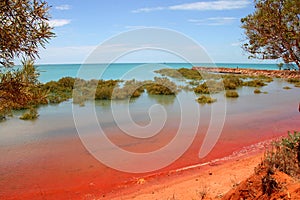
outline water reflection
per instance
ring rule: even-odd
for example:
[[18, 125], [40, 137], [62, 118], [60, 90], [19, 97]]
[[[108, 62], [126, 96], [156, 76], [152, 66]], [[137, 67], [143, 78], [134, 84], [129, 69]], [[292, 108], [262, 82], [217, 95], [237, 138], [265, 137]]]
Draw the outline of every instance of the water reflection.
[[166, 106], [169, 105], [173, 105], [175, 101], [176, 97], [175, 95], [148, 95], [149, 99], [153, 100], [159, 104]]

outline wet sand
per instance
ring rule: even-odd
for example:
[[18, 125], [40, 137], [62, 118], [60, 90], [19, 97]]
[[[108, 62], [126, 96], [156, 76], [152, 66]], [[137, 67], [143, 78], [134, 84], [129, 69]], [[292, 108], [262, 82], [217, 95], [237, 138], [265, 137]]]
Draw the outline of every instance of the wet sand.
[[[119, 197], [124, 194], [133, 192], [131, 188], [136, 191], [143, 187], [147, 187], [143, 180], [147, 181], [147, 177], [154, 181], [165, 180], [159, 183], [161, 188], [169, 184], [168, 180], [184, 178], [186, 173], [194, 175], [203, 173], [207, 175], [207, 170], [213, 170], [214, 166], [207, 165], [207, 167], [188, 170], [184, 172], [170, 173], [172, 171], [193, 165], [204, 163], [230, 155], [234, 152], [240, 152], [244, 147], [284, 135], [289, 131], [299, 130], [300, 115], [298, 111], [298, 105], [300, 98], [300, 93], [298, 87], [288, 91], [281, 88], [287, 83], [274, 83], [269, 88], [265, 88], [270, 94], [252, 95], [243, 94], [236, 100], [228, 101], [226, 119], [221, 136], [213, 150], [203, 159], [199, 159], [198, 155], [207, 127], [208, 117], [205, 117], [200, 125], [198, 133], [192, 145], [179, 159], [169, 166], [158, 171], [141, 174], [126, 173], [117, 171], [106, 166], [92, 157], [82, 144], [74, 126], [71, 112], [64, 116], [60, 115], [59, 108], [53, 114], [41, 115], [41, 119], [33, 123], [12, 120], [1, 124], [0, 167], [0, 199], [105, 199], [109, 199], [113, 196]], [[128, 150], [139, 152], [156, 149], [164, 145], [171, 140], [176, 130], [176, 125], [168, 125], [163, 133], [142, 143], [138, 143], [136, 139], [125, 136], [115, 128], [110, 129], [111, 133], [110, 138], [117, 144]], [[208, 106], [202, 106], [202, 110], [208, 109]], [[233, 160], [230, 165], [235, 165], [236, 160]]]

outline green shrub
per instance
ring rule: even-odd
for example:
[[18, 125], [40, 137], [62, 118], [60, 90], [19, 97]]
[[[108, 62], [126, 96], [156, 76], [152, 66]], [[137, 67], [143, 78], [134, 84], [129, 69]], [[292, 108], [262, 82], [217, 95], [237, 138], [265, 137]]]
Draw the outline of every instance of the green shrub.
[[120, 81], [116, 80], [106, 80], [108, 81], [103, 80], [99, 80], [98, 83], [95, 94], [95, 99], [98, 100], [108, 100], [112, 99], [112, 94], [115, 88], [117, 88]]
[[233, 91], [230, 90], [226, 91], [226, 92], [225, 96], [231, 98], [238, 98], [239, 96], [238, 92], [237, 91]]
[[289, 78], [288, 77], [287, 82], [292, 83], [300, 83], [300, 78]]
[[224, 89], [225, 88], [227, 90], [231, 90], [236, 89], [244, 84], [243, 83], [243, 82], [239, 77], [235, 76], [225, 76], [225, 78], [223, 78]]
[[291, 89], [290, 87], [286, 86], [282, 88], [288, 90]]
[[300, 78], [290, 78], [286, 80], [288, 82], [294, 84], [295, 87], [300, 87]]
[[69, 77], [65, 77], [61, 78], [59, 81], [58, 79], [58, 83], [57, 81], [58, 85], [64, 88], [69, 91], [70, 91], [74, 88], [75, 78]]
[[263, 80], [255, 79], [253, 80], [251, 80], [243, 83], [244, 86], [253, 87], [261, 87], [266, 85]]
[[190, 81], [189, 80], [188, 84], [194, 86], [200, 85], [199, 84], [199, 82], [194, 80]]
[[222, 83], [214, 80], [210, 80], [206, 81], [207, 82], [201, 84], [195, 88], [194, 87], [194, 91], [195, 93], [206, 94], [217, 93], [224, 90], [224, 87]]
[[265, 82], [269, 83], [273, 81], [273, 78], [271, 77], [269, 77], [265, 75], [261, 75], [257, 76], [257, 78]]
[[205, 94], [209, 94], [210, 93], [208, 89], [208, 85], [207, 87], [206, 83], [203, 83], [199, 85], [195, 88], [194, 89], [195, 94], [196, 93]]
[[200, 80], [202, 79], [202, 77], [199, 71], [197, 70], [189, 69], [185, 68], [181, 68], [177, 70], [180, 74], [187, 79]]
[[126, 81], [123, 87], [121, 88], [118, 87], [113, 90], [112, 99], [119, 99], [119, 100], [123, 99], [136, 98], [140, 96], [144, 91], [143, 84], [142, 82], [139, 82], [135, 80], [129, 80], [131, 81]]
[[293, 134], [289, 132], [287, 137], [278, 140], [272, 143], [272, 144], [270, 149], [266, 151], [265, 156], [263, 163], [263, 165], [269, 168], [269, 170], [274, 170], [276, 169], [289, 175], [295, 178], [300, 179], [300, 132], [295, 131]]
[[260, 94], [261, 92], [261, 90], [257, 89], [255, 89], [254, 92], [254, 94]]
[[146, 88], [148, 94], [155, 95], [173, 95], [177, 94], [178, 90], [177, 85], [173, 82], [171, 81], [167, 78], [163, 78], [155, 77], [154, 80], [154, 82], [151, 82], [147, 83]]
[[201, 95], [197, 100], [198, 103], [203, 104], [209, 104], [213, 103], [217, 101], [217, 99], [212, 98], [209, 96]]
[[182, 74], [177, 71], [179, 70], [175, 69], [171, 69], [165, 68], [167, 69], [162, 69], [154, 71], [156, 73], [158, 73], [162, 75], [163, 76], [167, 76], [173, 78], [179, 78], [179, 79], [183, 78]]
[[31, 108], [20, 117], [21, 120], [33, 120], [38, 118], [38, 116], [39, 116], [37, 111], [36, 108], [31, 107]]

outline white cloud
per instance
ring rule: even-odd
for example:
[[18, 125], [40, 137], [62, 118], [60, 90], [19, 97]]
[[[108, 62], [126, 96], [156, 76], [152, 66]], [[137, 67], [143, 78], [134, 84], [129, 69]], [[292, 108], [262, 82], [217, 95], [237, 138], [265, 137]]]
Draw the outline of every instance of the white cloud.
[[219, 10], [229, 10], [245, 8], [252, 3], [248, 0], [217, 0], [213, 1], [207, 1], [181, 4], [165, 7], [158, 7], [142, 8], [135, 10], [131, 11], [134, 13], [149, 12], [153, 11], [166, 10], [192, 10], [196, 11]]
[[52, 27], [61, 27], [71, 23], [71, 20], [67, 19], [54, 19], [49, 21], [49, 25]]
[[146, 28], [150, 28], [146, 26], [132, 26], [128, 25], [130, 26], [125, 26], [126, 29], [137, 29]]
[[163, 10], [167, 9], [164, 7], [153, 7], [151, 8], [142, 8], [135, 10], [131, 11], [134, 13], [149, 12]]
[[171, 6], [168, 8], [171, 10], [197, 10], [201, 11], [206, 10], [226, 10], [239, 9], [247, 7], [250, 3], [248, 0], [235, 0], [237, 1], [231, 0], [219, 0], [215, 1], [197, 2], [193, 3], [183, 4]]
[[197, 19], [192, 19], [188, 20], [188, 21], [197, 25], [204, 25], [215, 26], [219, 26], [223, 25], [230, 24], [237, 20], [237, 18], [231, 17], [212, 17], [214, 18]]
[[63, 5], [60, 5], [55, 7], [55, 9], [60, 10], [70, 10], [71, 8], [71, 6], [67, 4]]

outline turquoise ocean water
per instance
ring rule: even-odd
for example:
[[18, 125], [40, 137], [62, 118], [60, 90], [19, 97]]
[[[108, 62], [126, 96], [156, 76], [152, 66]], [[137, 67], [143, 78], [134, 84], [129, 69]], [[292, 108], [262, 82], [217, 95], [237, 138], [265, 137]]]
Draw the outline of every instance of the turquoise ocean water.
[[275, 70], [279, 67], [275, 64], [250, 64], [228, 63], [219, 63], [215, 64], [209, 63], [201, 63], [192, 65], [188, 63], [175, 63], [153, 64], [131, 63], [115, 63], [110, 65], [102, 64], [89, 64], [85, 65], [77, 64], [63, 64], [41, 65], [37, 65], [38, 69], [40, 72], [40, 81], [44, 83], [53, 80], [57, 80], [63, 77], [69, 76], [72, 77], [78, 77], [88, 79], [94, 78], [97, 79], [125, 79], [125, 80], [134, 78], [140, 80], [151, 79], [158, 74], [153, 73], [153, 71], [158, 69], [165, 68], [190, 68], [193, 66], [221, 67], [232, 68], [237, 68], [266, 69], [271, 69]]

